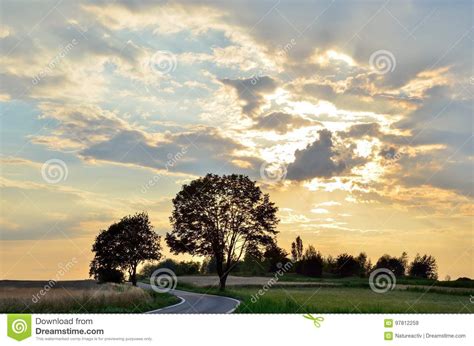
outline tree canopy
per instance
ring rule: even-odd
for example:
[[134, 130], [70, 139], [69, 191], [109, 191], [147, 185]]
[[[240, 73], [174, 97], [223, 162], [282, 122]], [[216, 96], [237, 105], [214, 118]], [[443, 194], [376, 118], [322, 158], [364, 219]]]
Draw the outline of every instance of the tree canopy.
[[168, 245], [175, 254], [183, 253], [214, 258], [220, 281], [220, 288], [224, 289], [227, 276], [249, 246], [266, 246], [272, 244], [277, 233], [276, 226], [279, 220], [276, 216], [277, 208], [271, 201], [268, 194], [263, 194], [255, 182], [243, 175], [222, 175], [208, 174], [204, 177], [197, 179], [183, 186], [181, 190], [173, 200], [173, 210], [170, 220], [173, 227], [172, 231], [166, 234], [166, 241]]
[[409, 275], [413, 277], [423, 278], [430, 279], [437, 279], [438, 275], [437, 272], [437, 266], [436, 261], [434, 257], [430, 255], [426, 255], [420, 256], [418, 253], [410, 265], [409, 270]]
[[160, 237], [154, 232], [147, 213], [143, 212], [130, 216], [126, 216], [117, 223], [112, 224], [107, 230], [102, 230], [96, 238], [92, 248], [95, 255], [90, 265], [90, 275], [98, 279], [103, 272], [113, 272], [114, 270], [127, 271], [129, 275], [129, 280], [136, 286], [136, 281], [137, 266], [142, 262], [148, 260], [159, 260], [161, 257]]

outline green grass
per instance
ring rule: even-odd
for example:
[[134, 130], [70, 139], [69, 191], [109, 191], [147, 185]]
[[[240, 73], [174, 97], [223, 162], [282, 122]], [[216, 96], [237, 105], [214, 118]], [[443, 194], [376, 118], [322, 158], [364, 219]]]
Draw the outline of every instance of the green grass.
[[[316, 288], [284, 287], [272, 287], [263, 295], [259, 297], [258, 292], [261, 287], [232, 287], [223, 292], [213, 288], [199, 288], [188, 285], [180, 285], [181, 289], [190, 290], [203, 293], [222, 295], [236, 298], [242, 302], [235, 312], [240, 313], [416, 313], [468, 313], [465, 307], [466, 304], [470, 309], [469, 293], [450, 294], [446, 292], [438, 293], [407, 290], [395, 290], [380, 294], [373, 292], [368, 288], [348, 287], [320, 287]], [[257, 297], [252, 302], [252, 296]]]
[[[288, 273], [278, 279], [283, 282], [322, 282], [335, 283], [345, 287], [369, 287], [368, 278], [348, 277], [344, 278], [332, 277], [315, 278], [291, 273]], [[441, 287], [464, 288], [474, 289], [474, 280], [464, 281], [465, 280], [456, 281], [442, 281], [404, 277], [398, 277], [396, 283], [402, 285], [409, 285], [426, 286]]]
[[2, 288], [0, 296], [0, 312], [5, 313], [138, 313], [150, 311], [174, 304], [179, 302], [178, 298], [169, 294], [162, 294], [152, 291], [146, 291], [140, 288], [124, 285], [104, 284], [92, 289], [74, 289], [54, 288], [50, 290], [36, 302], [32, 301], [32, 296], [37, 295], [39, 290], [36, 288], [24, 288], [8, 287]]

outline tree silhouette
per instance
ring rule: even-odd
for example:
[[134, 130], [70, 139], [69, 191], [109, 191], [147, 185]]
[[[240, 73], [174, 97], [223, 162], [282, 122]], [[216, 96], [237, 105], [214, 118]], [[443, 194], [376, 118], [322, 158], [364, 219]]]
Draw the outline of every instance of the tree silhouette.
[[404, 251], [402, 255], [400, 258], [392, 257], [390, 255], [386, 254], [381, 257], [380, 257], [375, 266], [375, 268], [386, 268], [392, 271], [397, 277], [405, 275], [407, 259], [407, 255]]
[[434, 257], [430, 255], [426, 255], [420, 256], [418, 253], [410, 265], [409, 270], [409, 275], [413, 277], [425, 278], [430, 279], [437, 279], [437, 266], [436, 261]]
[[359, 264], [359, 276], [361, 277], [365, 277], [370, 270], [368, 260], [367, 255], [365, 252], [361, 252], [356, 259]]
[[288, 261], [287, 255], [288, 255], [286, 251], [278, 246], [277, 243], [272, 241], [272, 243], [267, 246], [263, 256], [268, 265], [268, 270], [271, 272], [275, 272], [282, 268]]
[[119, 222], [112, 225], [106, 230], [102, 230], [96, 238], [92, 248], [95, 255], [90, 265], [90, 275], [98, 279], [102, 272], [117, 270], [128, 272], [130, 280], [135, 287], [137, 282], [136, 276], [137, 272], [137, 266], [142, 262], [148, 260], [159, 260], [161, 257], [160, 237], [153, 230], [150, 222], [147, 213], [144, 212], [122, 218]]
[[294, 262], [301, 260], [303, 256], [303, 244], [302, 240], [300, 236], [297, 236], [294, 242], [292, 242], [291, 247], [291, 254]]
[[220, 176], [208, 173], [205, 177], [197, 179], [184, 186], [173, 200], [174, 209], [170, 218], [173, 227], [172, 231], [166, 234], [166, 242], [174, 254], [188, 253], [192, 255], [209, 256], [215, 258], [217, 271], [220, 281], [220, 290], [225, 289], [226, 279], [232, 269], [250, 244], [266, 246], [273, 243], [273, 238], [277, 234], [276, 227], [278, 220], [276, 216], [277, 208], [270, 200], [268, 194], [263, 194], [258, 186], [246, 176], [233, 174]]
[[320, 253], [311, 245], [309, 245], [306, 250], [300, 263], [301, 273], [304, 275], [315, 277], [321, 277], [323, 268], [323, 259]]
[[360, 271], [360, 266], [357, 260], [353, 256], [346, 253], [339, 255], [336, 260], [336, 273], [340, 276], [342, 277], [353, 276], [359, 275]]

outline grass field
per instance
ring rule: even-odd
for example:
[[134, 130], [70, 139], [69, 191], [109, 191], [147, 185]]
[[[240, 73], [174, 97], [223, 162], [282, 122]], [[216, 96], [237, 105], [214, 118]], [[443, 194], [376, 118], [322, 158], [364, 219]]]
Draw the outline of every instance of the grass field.
[[82, 283], [77, 285], [56, 285], [43, 294], [40, 293], [44, 286], [24, 285], [19, 284], [1, 285], [0, 290], [0, 313], [136, 313], [149, 311], [177, 303], [180, 299], [168, 294], [162, 294], [127, 285], [106, 284], [100, 285], [96, 284], [86, 285]]
[[[347, 287], [369, 287], [368, 278], [359, 278], [355, 277], [341, 278], [334, 277], [334, 278], [327, 277], [323, 278], [314, 278], [291, 273], [288, 273], [278, 279], [283, 282], [310, 282], [335, 283]], [[398, 285], [408, 285], [425, 286], [440, 287], [459, 288], [474, 289], [474, 280], [464, 280], [442, 281], [404, 277], [398, 277], [396, 281]]]
[[242, 302], [235, 313], [366, 313], [469, 313], [473, 310], [470, 301], [470, 294], [466, 292], [428, 292], [416, 289], [395, 290], [380, 294], [373, 292], [369, 288], [349, 287], [282, 287], [274, 286], [262, 295], [258, 295], [259, 287], [231, 287], [222, 293], [215, 288], [194, 287], [189, 285], [179, 285], [183, 289], [212, 294], [219, 294], [236, 298]]

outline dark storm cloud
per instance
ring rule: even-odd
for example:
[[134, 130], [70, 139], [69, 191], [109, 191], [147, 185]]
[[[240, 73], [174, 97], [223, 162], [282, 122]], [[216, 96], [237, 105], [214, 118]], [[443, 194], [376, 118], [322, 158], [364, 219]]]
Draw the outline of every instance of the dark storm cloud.
[[273, 78], [266, 76], [258, 77], [260, 76], [256, 76], [248, 79], [238, 79], [234, 80], [230, 79], [224, 79], [220, 81], [224, 84], [233, 87], [236, 91], [239, 99], [245, 103], [242, 109], [245, 114], [251, 117], [255, 117], [258, 109], [264, 104], [264, 100], [263, 95], [272, 93], [277, 87], [277, 83]]
[[328, 130], [325, 129], [318, 132], [320, 137], [314, 142], [302, 150], [297, 150], [295, 153], [295, 161], [288, 166], [288, 172], [287, 177], [290, 179], [299, 181], [319, 177], [330, 177], [338, 174], [342, 172], [346, 169], [346, 164], [342, 161], [337, 161], [337, 153], [334, 147], [332, 133]]

